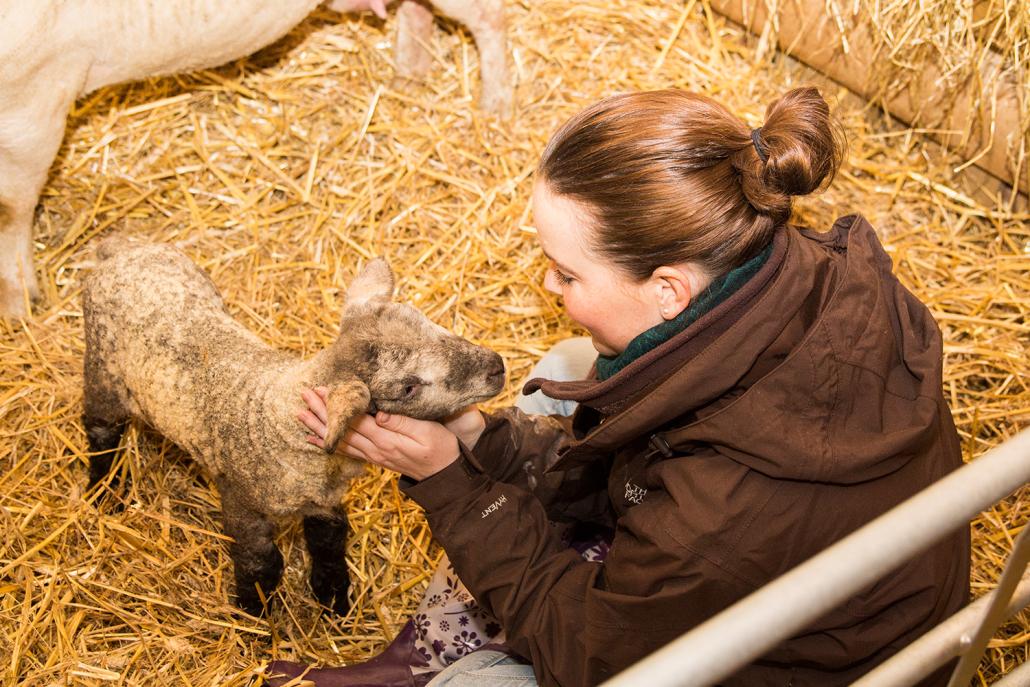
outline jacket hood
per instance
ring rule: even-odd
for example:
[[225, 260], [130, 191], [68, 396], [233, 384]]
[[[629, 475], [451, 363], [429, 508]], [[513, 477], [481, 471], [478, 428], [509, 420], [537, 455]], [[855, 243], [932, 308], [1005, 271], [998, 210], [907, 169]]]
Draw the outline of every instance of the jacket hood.
[[525, 385], [524, 394], [539, 389], [549, 396], [581, 403], [573, 422], [578, 438], [563, 448], [551, 470], [589, 461], [646, 437], [661, 455], [690, 454], [697, 447], [709, 447], [744, 465], [776, 478], [852, 484], [892, 473], [925, 448], [939, 430], [937, 402], [941, 390], [942, 345], [940, 332], [929, 311], [892, 275], [891, 262], [872, 227], [862, 216], [841, 217], [827, 233], [785, 227], [775, 234], [771, 256], [755, 276], [731, 297], [664, 344], [647, 353], [605, 381], [556, 382], [534, 378]]

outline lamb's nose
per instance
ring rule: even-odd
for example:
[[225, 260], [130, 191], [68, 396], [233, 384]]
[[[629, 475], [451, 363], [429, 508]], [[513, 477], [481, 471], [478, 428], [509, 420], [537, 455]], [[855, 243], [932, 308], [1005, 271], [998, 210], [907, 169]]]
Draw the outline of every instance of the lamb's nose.
[[505, 373], [505, 369], [503, 361], [499, 356], [495, 356], [489, 364], [487, 368], [487, 376], [493, 378], [491, 377], [503, 376]]

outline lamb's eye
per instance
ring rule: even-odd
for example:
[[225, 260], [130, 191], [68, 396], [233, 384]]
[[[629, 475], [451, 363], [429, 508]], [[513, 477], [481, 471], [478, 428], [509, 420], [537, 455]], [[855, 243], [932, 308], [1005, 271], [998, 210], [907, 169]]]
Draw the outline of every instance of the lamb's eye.
[[403, 398], [407, 399], [412, 397], [417, 394], [421, 387], [421, 384], [414, 383], [416, 384], [410, 384], [404, 387], [404, 393]]

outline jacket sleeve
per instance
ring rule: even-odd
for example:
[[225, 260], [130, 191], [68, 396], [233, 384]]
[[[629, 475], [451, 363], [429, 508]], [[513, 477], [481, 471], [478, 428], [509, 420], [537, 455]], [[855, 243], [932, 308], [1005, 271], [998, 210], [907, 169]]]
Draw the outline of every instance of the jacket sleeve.
[[586, 521], [607, 525], [611, 525], [606, 488], [607, 465], [599, 463], [580, 466], [561, 471], [546, 472], [557, 459], [559, 450], [570, 440], [572, 434], [570, 417], [528, 415], [516, 408], [508, 408], [486, 416], [487, 425], [468, 460], [496, 481], [511, 484], [533, 493], [543, 505], [551, 520], [562, 522]]
[[404, 490], [425, 509], [433, 534], [447, 551], [458, 574], [479, 602], [503, 623], [512, 649], [531, 660], [541, 684], [574, 687], [598, 684], [657, 649], [746, 593], [723, 574], [714, 574], [711, 563], [678, 543], [669, 528], [653, 524], [675, 520], [676, 506], [666, 493], [655, 493], [620, 519], [607, 561], [603, 564], [584, 561], [576, 552], [565, 547], [549, 525], [542, 503], [523, 488], [497, 481], [476, 469], [469, 461], [461, 459], [439, 473]]

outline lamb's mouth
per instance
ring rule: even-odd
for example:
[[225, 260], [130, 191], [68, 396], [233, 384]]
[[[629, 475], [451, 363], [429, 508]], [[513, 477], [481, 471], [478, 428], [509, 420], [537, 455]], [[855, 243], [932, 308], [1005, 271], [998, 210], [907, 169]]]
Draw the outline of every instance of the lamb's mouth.
[[480, 394], [471, 396], [463, 401], [463, 406], [471, 405], [485, 401], [495, 397], [500, 392], [503, 387], [499, 387], [497, 391]]
[[[470, 405], [476, 404], [494, 398], [503, 388], [503, 377], [494, 392], [488, 391], [478, 394], [470, 395], [459, 400], [451, 406], [456, 409], [444, 415], [433, 414], [423, 417], [419, 415], [410, 415], [420, 419], [439, 419], [465, 408]], [[382, 405], [395, 405], [401, 403], [404, 399], [378, 398], [380, 399], [371, 398], [366, 413], [375, 416], [379, 411], [384, 409]], [[399, 414], [406, 414], [401, 410], [389, 411]]]

